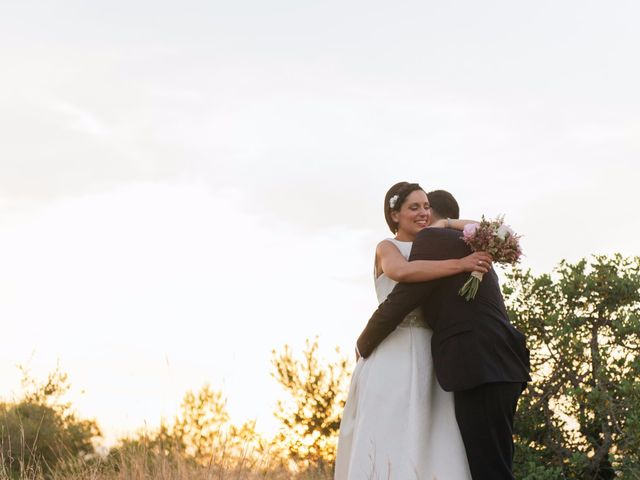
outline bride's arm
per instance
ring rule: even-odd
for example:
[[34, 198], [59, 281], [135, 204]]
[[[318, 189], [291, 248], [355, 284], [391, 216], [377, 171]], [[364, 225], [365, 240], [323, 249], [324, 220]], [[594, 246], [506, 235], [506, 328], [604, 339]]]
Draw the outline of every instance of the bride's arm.
[[390, 241], [381, 241], [376, 248], [376, 261], [379, 266], [378, 271], [384, 272], [390, 278], [398, 282], [405, 283], [424, 282], [465, 272], [477, 271], [483, 273], [487, 273], [491, 265], [491, 257], [483, 252], [476, 252], [460, 259], [438, 260], [419, 260], [408, 262], [395, 246]]
[[452, 219], [439, 219], [429, 226], [428, 228], [449, 228], [458, 230], [462, 231], [467, 224], [476, 223], [480, 223], [474, 220]]

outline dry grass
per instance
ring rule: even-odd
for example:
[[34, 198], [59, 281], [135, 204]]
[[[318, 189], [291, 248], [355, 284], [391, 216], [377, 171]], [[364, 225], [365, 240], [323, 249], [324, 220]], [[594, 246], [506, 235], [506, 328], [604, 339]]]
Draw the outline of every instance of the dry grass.
[[332, 480], [332, 473], [317, 468], [301, 472], [294, 472], [265, 458], [259, 465], [247, 466], [227, 467], [218, 463], [202, 465], [181, 457], [172, 455], [155, 455], [148, 451], [128, 452], [125, 456], [109, 457], [105, 459], [74, 459], [59, 463], [53, 471], [44, 465], [20, 465], [19, 472], [11, 474], [5, 466], [5, 462], [0, 463], [0, 480], [148, 480], [306, 480]]
[[[240, 426], [233, 425], [226, 410], [226, 397], [206, 385], [196, 392], [188, 391], [175, 418], [151, 430], [142, 429], [131, 437], [121, 438], [116, 447], [103, 457], [85, 452], [93, 452], [101, 435], [96, 422], [79, 419], [70, 408], [70, 404], [60, 403], [59, 393], [68, 391], [66, 376], [56, 369], [44, 383], [31, 380], [33, 393], [26, 392], [24, 398], [16, 401], [0, 403], [0, 480], [188, 480], [328, 480], [333, 478], [330, 466], [303, 467], [318, 458], [331, 459], [331, 452], [300, 454], [301, 448], [293, 448], [287, 437], [266, 438], [255, 431], [255, 422], [247, 422]], [[308, 460], [292, 461], [292, 457]]]

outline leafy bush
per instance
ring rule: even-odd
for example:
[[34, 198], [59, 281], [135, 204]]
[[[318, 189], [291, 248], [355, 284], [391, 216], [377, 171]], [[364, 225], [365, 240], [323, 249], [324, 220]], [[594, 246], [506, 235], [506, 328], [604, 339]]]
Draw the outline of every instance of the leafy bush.
[[620, 255], [610, 257], [598, 256], [572, 264], [562, 261], [551, 275], [533, 276], [530, 271], [514, 270], [509, 274], [504, 290], [513, 323], [527, 336], [532, 361], [533, 381], [520, 403], [516, 423], [518, 448], [516, 457], [517, 479], [577, 479], [607, 480], [615, 478], [640, 479], [640, 257], [625, 258]]
[[93, 441], [101, 434], [95, 421], [91, 420], [79, 419], [68, 403], [62, 403], [61, 398], [69, 389], [68, 376], [57, 369], [50, 374], [44, 383], [39, 383], [33, 379], [23, 369], [23, 385], [26, 391], [23, 397], [17, 401], [0, 403], [0, 459], [2, 463], [2, 469], [5, 474], [14, 476], [30, 472], [40, 471], [49, 472], [55, 469], [56, 465], [68, 458], [89, 457], [95, 453]]

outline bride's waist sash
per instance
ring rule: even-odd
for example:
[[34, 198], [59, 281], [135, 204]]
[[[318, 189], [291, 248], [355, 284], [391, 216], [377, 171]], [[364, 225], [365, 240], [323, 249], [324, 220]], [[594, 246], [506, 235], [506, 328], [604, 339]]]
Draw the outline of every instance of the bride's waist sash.
[[409, 313], [398, 326], [401, 327], [410, 327], [429, 328], [422, 314], [421, 308], [417, 308]]

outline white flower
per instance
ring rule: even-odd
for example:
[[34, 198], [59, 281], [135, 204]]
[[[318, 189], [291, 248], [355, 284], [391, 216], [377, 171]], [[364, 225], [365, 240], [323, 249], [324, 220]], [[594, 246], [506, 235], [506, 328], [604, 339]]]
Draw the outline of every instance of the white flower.
[[391, 209], [394, 209], [398, 199], [399, 199], [399, 195], [397, 194], [395, 195], [389, 199], [389, 205]]
[[505, 238], [509, 235], [513, 235], [513, 230], [508, 226], [504, 224], [501, 224], [496, 233], [496, 234], [501, 240], [505, 240]]

